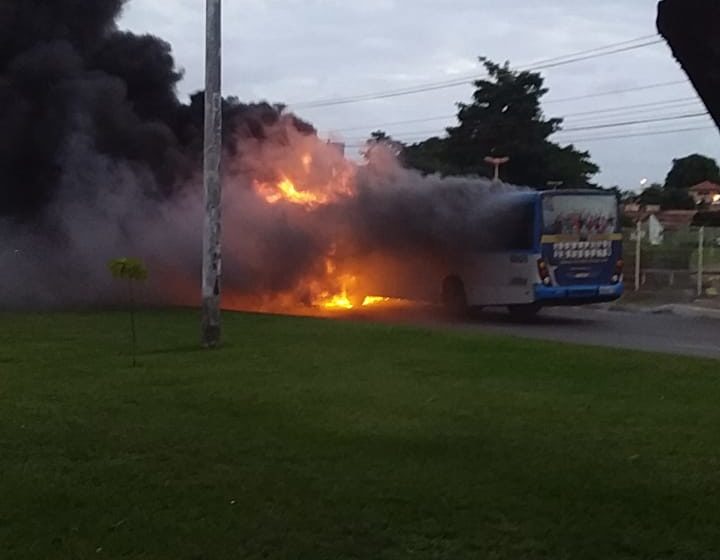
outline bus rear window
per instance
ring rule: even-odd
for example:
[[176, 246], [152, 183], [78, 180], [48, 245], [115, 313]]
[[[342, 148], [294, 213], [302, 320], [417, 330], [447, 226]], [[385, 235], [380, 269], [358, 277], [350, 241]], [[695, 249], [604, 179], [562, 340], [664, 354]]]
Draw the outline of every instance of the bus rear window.
[[501, 208], [496, 208], [484, 223], [484, 228], [492, 233], [489, 241], [483, 249], [493, 251], [531, 251], [535, 246], [535, 219], [536, 199], [516, 201]]
[[545, 235], [573, 235], [580, 236], [609, 234], [616, 231], [618, 224], [618, 215], [617, 202], [615, 196], [591, 195], [560, 195], [543, 197], [543, 230]]

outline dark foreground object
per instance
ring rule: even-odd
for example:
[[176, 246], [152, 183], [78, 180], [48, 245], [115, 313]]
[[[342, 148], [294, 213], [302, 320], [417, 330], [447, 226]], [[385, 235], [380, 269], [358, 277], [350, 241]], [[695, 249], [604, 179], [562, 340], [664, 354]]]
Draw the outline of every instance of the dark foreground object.
[[675, 56], [682, 66], [711, 114], [716, 124], [720, 127], [720, 43], [717, 39], [720, 35], [720, 3], [716, 0], [663, 0], [659, 3], [658, 14], [658, 30], [669, 44]]

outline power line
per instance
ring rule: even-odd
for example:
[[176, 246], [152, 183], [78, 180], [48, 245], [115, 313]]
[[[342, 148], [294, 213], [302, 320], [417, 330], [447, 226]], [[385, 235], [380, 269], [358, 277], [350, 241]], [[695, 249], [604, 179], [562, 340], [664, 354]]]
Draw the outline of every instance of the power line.
[[654, 43], [662, 42], [662, 39], [658, 39], [658, 33], [655, 33], [638, 37], [637, 38], [611, 44], [582, 51], [575, 52], [568, 55], [563, 55], [547, 59], [543, 63], [552, 63], [572, 56], [573, 57], [591, 54], [606, 50], [625, 46], [643, 41], [647, 41], [654, 40]]
[[447, 115], [434, 117], [420, 118], [382, 123], [371, 126], [359, 126], [340, 129], [333, 129], [333, 132], [348, 132], [362, 130], [375, 130], [383, 127], [410, 124], [421, 123], [440, 120], [444, 120], [457, 117], [457, 113], [452, 115]]
[[529, 68], [521, 69], [521, 71], [528, 70], [541, 70], [548, 69], [593, 59], [626, 52], [662, 43], [664, 39], [659, 39], [632, 46], [620, 48], [596, 54], [596, 55], [579, 56], [568, 60], [556, 62], [547, 62], [542, 64], [534, 65]]
[[[590, 137], [573, 139], [563, 139], [561, 143], [566, 144], [584, 143], [598, 141], [615, 140], [665, 135], [669, 135], [688, 132], [717, 130], [716, 126], [704, 126], [700, 127], [690, 127], [677, 129], [653, 131], [615, 135]], [[363, 148], [367, 144], [346, 144], [345, 148]]]
[[[650, 119], [641, 119], [608, 123], [588, 126], [570, 128], [559, 130], [556, 134], [612, 128], [618, 128], [637, 125], [680, 120], [707, 116], [709, 114], [705, 111], [703, 112], [691, 113], [652, 118]], [[415, 131], [403, 133], [394, 139], [409, 141], [423, 135], [432, 134], [437, 134], [438, 130], [425, 130], [421, 131]], [[362, 139], [350, 139], [349, 142], [355, 142], [362, 141]]]
[[652, 107], [655, 108], [659, 108], [671, 105], [684, 104], [696, 104], [698, 101], [697, 97], [691, 97], [680, 98], [662, 101], [630, 105], [612, 108], [598, 109], [566, 114], [561, 118], [570, 118], [578, 116], [592, 115], [609, 113], [622, 112], [632, 109], [639, 109]]
[[[383, 91], [336, 98], [321, 99], [313, 101], [290, 103], [289, 106], [294, 109], [307, 109], [331, 106], [403, 96], [466, 85], [479, 77], [475, 75], [451, 80], [420, 85], [414, 87]], [[588, 51], [582, 51], [559, 57], [542, 60], [525, 67], [520, 67], [518, 71], [538, 70], [551, 68], [630, 51], [662, 43], [662, 39], [645, 40], [651, 37], [656, 37], [656, 35], [639, 37], [635, 39], [592, 49]], [[631, 44], [639, 41], [645, 41], [638, 44]]]
[[[663, 108], [682, 108], [674, 106], [682, 104], [682, 107], [696, 105], [699, 100], [695, 97], [686, 97], [647, 103], [638, 104], [566, 114], [559, 118], [567, 119], [577, 116], [594, 115], [598, 115], [610, 113], [616, 113], [635, 112], [630, 110], [654, 107], [658, 109]], [[448, 115], [393, 121], [376, 124], [369, 126], [364, 125], [344, 128], [340, 129], [333, 129], [333, 132], [349, 132], [363, 130], [374, 130], [386, 127], [408, 124], [413, 124], [457, 118], [457, 114], [448, 114]], [[639, 110], [638, 113], [644, 112]]]
[[565, 119], [562, 125], [563, 130], [574, 129], [578, 127], [586, 127], [604, 125], [611, 125], [621, 120], [651, 119], [672, 120], [677, 117], [683, 116], [689, 112], [705, 113], [705, 107], [693, 105], [691, 106], [685, 106], [673, 107], [671, 112], [651, 112], [648, 110], [630, 113], [618, 113], [611, 115], [600, 115], [597, 117], [587, 117], [580, 119]]
[[564, 139], [562, 140], [563, 144], [570, 144], [584, 142], [589, 142], [622, 139], [628, 138], [647, 137], [680, 133], [686, 132], [712, 130], [717, 130], [717, 127], [713, 126], [705, 126], [701, 127], [691, 127], [678, 129], [655, 131], [617, 135], [591, 137], [568, 140]]
[[708, 116], [707, 110], [703, 112], [693, 113], [657, 118], [636, 120], [613, 123], [602, 124], [582, 127], [568, 128], [557, 132], [572, 132], [579, 131], [621, 127], [626, 126], [633, 126], [641, 124], [645, 124], [675, 120], [680, 120]]
[[601, 92], [592, 93], [569, 97], [553, 99], [543, 101], [544, 104], [553, 104], [608, 96], [617, 95], [667, 87], [683, 84], [688, 84], [687, 80], [683, 79], [684, 80], [677, 80], [662, 82], [622, 89], [612, 90]]
[[654, 111], [648, 109], [634, 112], [624, 113], [615, 113], [611, 115], [599, 115], [596, 117], [586, 117], [578, 119], [573, 118], [569, 119], [565, 119], [562, 126], [566, 129], [570, 127], [598, 125], [613, 123], [619, 120], [629, 120], [651, 118], [670, 118], [685, 114], [689, 112], [704, 112], [705, 108], [700, 105], [693, 104], [684, 106], [670, 107], [671, 111], [664, 111], [660, 112]]

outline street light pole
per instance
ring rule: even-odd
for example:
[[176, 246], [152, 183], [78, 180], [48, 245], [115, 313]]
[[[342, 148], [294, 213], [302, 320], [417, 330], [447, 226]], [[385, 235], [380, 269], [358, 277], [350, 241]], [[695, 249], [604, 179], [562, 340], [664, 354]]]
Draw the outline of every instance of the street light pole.
[[221, 58], [221, 0], [206, 0], [206, 76], [205, 99], [204, 156], [204, 191], [205, 215], [203, 237], [202, 312], [202, 345], [206, 348], [212, 348], [219, 345], [221, 336], [221, 314], [220, 310], [221, 290], [221, 173], [222, 129]]

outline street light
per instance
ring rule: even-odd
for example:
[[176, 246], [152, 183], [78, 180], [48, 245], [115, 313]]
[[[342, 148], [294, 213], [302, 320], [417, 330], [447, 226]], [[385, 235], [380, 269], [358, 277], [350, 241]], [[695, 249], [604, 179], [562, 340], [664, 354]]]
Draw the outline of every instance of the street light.
[[499, 172], [500, 166], [504, 165], [510, 161], [510, 157], [493, 157], [487, 156], [484, 161], [490, 165], [494, 166], [494, 175], [493, 180], [496, 181], [500, 180]]
[[206, 67], [204, 153], [204, 191], [205, 213], [203, 236], [202, 311], [201, 327], [202, 331], [202, 345], [206, 348], [213, 348], [219, 345], [221, 337], [221, 314], [220, 310], [221, 296], [221, 177], [222, 123], [221, 64], [221, 0], [206, 0]]

